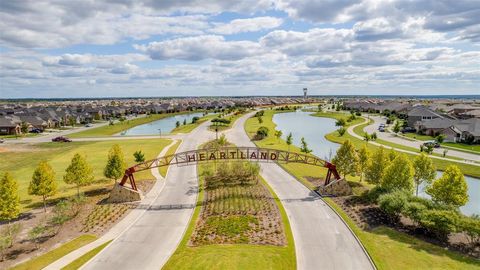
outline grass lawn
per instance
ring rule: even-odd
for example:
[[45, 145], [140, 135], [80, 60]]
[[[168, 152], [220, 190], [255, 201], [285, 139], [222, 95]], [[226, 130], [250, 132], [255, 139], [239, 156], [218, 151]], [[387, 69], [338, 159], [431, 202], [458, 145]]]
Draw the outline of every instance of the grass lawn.
[[186, 125], [182, 125], [172, 130], [171, 134], [185, 133], [189, 133], [190, 132], [201, 124], [214, 118], [218, 116], [218, 114], [208, 114], [208, 115], [201, 117], [197, 122], [192, 124], [192, 123]]
[[80, 268], [108, 245], [111, 241], [109, 241], [105, 243], [86, 253], [69, 264], [62, 268], [62, 270], [75, 270]]
[[30, 260], [20, 264], [10, 269], [11, 270], [36, 270], [42, 269], [52, 263], [71, 252], [97, 239], [97, 237], [93, 235], [82, 235], [64, 244], [57, 248], [37, 257], [33, 258]]
[[480, 154], [480, 144], [472, 145], [461, 143], [445, 142], [440, 145], [444, 146], [457, 149], [460, 151], [463, 150], [467, 150], [470, 152], [475, 152], [479, 154]]
[[0, 135], [0, 139], [17, 139], [29, 137], [35, 137], [41, 135], [38, 133], [26, 133], [28, 134], [16, 135]]
[[480, 261], [449, 251], [406, 234], [387, 227], [381, 226], [369, 231], [362, 230], [348, 217], [344, 211], [329, 198], [324, 198], [325, 201], [336, 210], [358, 237], [375, 263], [378, 269], [480, 269]]
[[280, 211], [288, 244], [284, 246], [258, 245], [237, 244], [223, 245], [205, 245], [194, 247], [187, 245], [193, 233], [200, 214], [205, 195], [203, 177], [199, 177], [200, 192], [198, 196], [197, 203], [192, 218], [184, 236], [176, 251], [162, 269], [262, 269], [296, 269], [296, 261], [293, 237], [286, 213], [278, 198], [267, 184], [263, 182], [268, 188], [274, 199]]
[[192, 113], [190, 112], [183, 112], [179, 113], [159, 114], [151, 114], [144, 117], [140, 117], [132, 120], [126, 120], [122, 122], [117, 122], [113, 125], [108, 125], [90, 129], [68, 135], [68, 137], [72, 138], [91, 137], [96, 137], [109, 136], [117, 134], [125, 130], [129, 129], [138, 125], [144, 124], [158, 120], [175, 115], [187, 113]]
[[[179, 140], [177, 142], [168, 149], [165, 155], [166, 156], [171, 155], [175, 153], [182, 142], [183, 141]], [[163, 166], [158, 168], [161, 175], [161, 176], [165, 177], [167, 173], [168, 169], [169, 166]]]
[[[56, 172], [56, 176], [58, 189], [58, 193], [54, 198], [62, 197], [72, 195], [76, 193], [76, 187], [64, 183], [63, 178], [64, 172], [70, 163], [71, 159], [75, 153], [80, 153], [86, 156], [89, 163], [93, 169], [96, 184], [82, 189], [83, 191], [95, 189], [112, 185], [114, 181], [106, 179], [103, 175], [103, 169], [106, 164], [108, 152], [113, 144], [120, 144], [124, 154], [127, 166], [131, 166], [135, 163], [133, 155], [135, 151], [140, 150], [144, 153], [146, 159], [150, 159], [155, 158], [162, 149], [172, 141], [166, 139], [150, 139], [146, 140], [135, 140], [113, 141], [59, 143], [43, 143], [32, 147], [32, 152], [6, 152], [0, 153], [0, 172], [10, 171], [19, 184], [19, 194], [23, 208], [39, 207], [38, 203], [41, 202], [40, 197], [28, 195], [28, 186], [35, 168], [41, 160], [47, 160]], [[152, 173], [148, 170], [135, 174], [136, 179], [153, 179]]]
[[[370, 231], [365, 231], [361, 229], [331, 200], [326, 197], [325, 201], [335, 208], [360, 240], [375, 263], [378, 269], [480, 269], [480, 262], [453, 252], [444, 249], [413, 237], [386, 227], [380, 227]], [[319, 175], [319, 169], [311, 165], [293, 164], [282, 164], [283, 167], [309, 188], [313, 185], [306, 181], [305, 176]], [[285, 141], [270, 137], [255, 143], [260, 147], [267, 147], [285, 150], [287, 146]], [[340, 143], [348, 138], [354, 143], [357, 148], [366, 143], [346, 133], [341, 138], [336, 131], [327, 135], [327, 139]], [[259, 126], [257, 119], [249, 119], [246, 123], [245, 128], [248, 133], [251, 137]], [[271, 133], [274, 129], [275, 125], [272, 120], [273, 112], [266, 111], [263, 125], [269, 128]], [[329, 115], [333, 115], [339, 117], [344, 117], [344, 114], [336, 113], [323, 113], [322, 116]], [[349, 176], [348, 181], [358, 182], [358, 177]], [[298, 148], [292, 146], [291, 151], [298, 151]], [[369, 148], [376, 148], [378, 147], [369, 144]], [[440, 165], [448, 166], [448, 162]]]
[[[229, 115], [223, 118], [230, 120], [230, 123], [227, 125], [215, 125], [213, 124], [209, 126], [209, 130], [214, 131], [215, 131], [215, 128], [218, 128], [218, 131], [222, 131], [230, 129], [233, 125], [237, 119], [238, 119], [245, 114], [249, 112], [247, 111], [243, 112], [245, 113], [236, 113], [238, 114]], [[215, 118], [214, 116], [212, 119]]]
[[418, 140], [424, 141], [428, 141], [435, 140], [435, 138], [431, 136], [427, 135], [423, 135], [415, 133], [403, 133], [402, 135], [406, 137]]

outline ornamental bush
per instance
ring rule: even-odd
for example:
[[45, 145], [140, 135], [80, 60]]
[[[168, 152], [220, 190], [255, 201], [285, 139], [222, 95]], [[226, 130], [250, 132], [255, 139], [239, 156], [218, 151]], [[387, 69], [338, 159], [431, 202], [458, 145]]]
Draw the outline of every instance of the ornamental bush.
[[381, 210], [391, 217], [391, 221], [395, 222], [399, 220], [400, 216], [408, 202], [409, 196], [406, 192], [398, 190], [387, 194], [381, 195], [378, 199], [379, 206]]
[[433, 234], [442, 240], [446, 240], [449, 234], [455, 232], [457, 228], [457, 224], [459, 221], [459, 215], [457, 211], [449, 210], [440, 210], [432, 209], [430, 210], [425, 210], [421, 215], [419, 222], [422, 227], [426, 228], [429, 232]]
[[260, 140], [268, 136], [269, 132], [269, 129], [267, 127], [261, 126], [263, 127], [259, 127], [256, 133], [257, 139], [261, 139]]

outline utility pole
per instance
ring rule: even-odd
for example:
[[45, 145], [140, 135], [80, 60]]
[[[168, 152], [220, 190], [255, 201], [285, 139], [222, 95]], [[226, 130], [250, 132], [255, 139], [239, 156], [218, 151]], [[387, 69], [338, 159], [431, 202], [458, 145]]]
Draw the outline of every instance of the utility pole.
[[303, 88], [304, 98], [305, 101], [307, 97], [307, 93], [308, 89], [307, 88]]

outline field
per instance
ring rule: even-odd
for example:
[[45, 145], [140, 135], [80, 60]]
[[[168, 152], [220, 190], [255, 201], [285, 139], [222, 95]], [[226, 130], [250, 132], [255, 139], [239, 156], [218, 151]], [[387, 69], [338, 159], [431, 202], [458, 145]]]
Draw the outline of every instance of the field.
[[[480, 269], [479, 262], [456, 253], [452, 252], [405, 234], [386, 227], [379, 227], [369, 231], [363, 230], [356, 225], [347, 215], [342, 209], [328, 198], [324, 200], [335, 209], [359, 238], [376, 265], [378, 269]], [[310, 189], [314, 186], [306, 179], [310, 175], [318, 174], [319, 170], [307, 165], [291, 164], [281, 165]], [[254, 142], [260, 147], [266, 147], [286, 150], [288, 146], [283, 140], [278, 140], [273, 136], [269, 135], [269, 137], [263, 140]], [[366, 143], [347, 134], [339, 138], [337, 131], [327, 135], [327, 138], [335, 142], [342, 142], [347, 138], [351, 139], [357, 147]], [[257, 119], [252, 118], [246, 121], [245, 129], [251, 137], [259, 127]], [[267, 110], [265, 113], [263, 126], [267, 126], [272, 134], [275, 126], [272, 120], [273, 112]], [[329, 115], [334, 115], [338, 117], [344, 117], [345, 114], [333, 113]], [[349, 181], [358, 181], [357, 177], [349, 177]], [[291, 151], [298, 151], [298, 148], [292, 146]], [[360, 122], [364, 120], [359, 119]]]
[[[193, 217], [181, 243], [163, 269], [295, 269], [296, 264], [294, 244], [287, 216], [280, 202], [268, 185], [260, 178], [258, 183], [247, 186], [227, 186], [206, 189], [204, 173], [205, 166], [200, 166], [199, 170], [200, 180], [200, 191]], [[262, 224], [262, 219], [266, 216], [274, 219], [270, 223]], [[279, 233], [274, 231], [281, 229]]]
[[[106, 163], [108, 152], [113, 144], [119, 144], [123, 151], [127, 166], [135, 164], [133, 153], [138, 150], [142, 151], [147, 159], [155, 158], [162, 149], [171, 142], [170, 140], [162, 139], [153, 139], [149, 140], [130, 140], [109, 142], [105, 141], [99, 142], [48, 143], [44, 143], [33, 146], [29, 146], [21, 151], [0, 153], [0, 172], [10, 171], [19, 184], [19, 192], [21, 203], [23, 208], [39, 207], [40, 198], [28, 195], [28, 186], [35, 168], [41, 160], [47, 160], [55, 170], [58, 187], [58, 193], [53, 199], [71, 195], [76, 193], [76, 188], [66, 184], [63, 180], [64, 172], [74, 154], [79, 153], [86, 155], [88, 162], [93, 169], [96, 184], [82, 189], [83, 191], [95, 189], [112, 185], [114, 181], [106, 179], [103, 175], [103, 170]], [[152, 179], [151, 171], [144, 171], [136, 174], [136, 179]]]

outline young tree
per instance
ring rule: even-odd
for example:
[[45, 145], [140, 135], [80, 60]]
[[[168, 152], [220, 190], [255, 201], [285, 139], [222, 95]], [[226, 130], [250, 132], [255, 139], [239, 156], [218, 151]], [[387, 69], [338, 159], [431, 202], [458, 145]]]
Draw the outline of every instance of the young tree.
[[364, 136], [364, 140], [368, 143], [371, 139], [370, 133], [369, 135], [367, 132], [365, 132], [363, 138]]
[[223, 147], [227, 145], [229, 143], [225, 135], [226, 134], [221, 134], [221, 135], [218, 140], [217, 143], [219, 146]]
[[280, 139], [283, 134], [281, 130], [276, 130], [275, 132], [275, 136], [277, 139], [278, 141]]
[[301, 146], [300, 148], [301, 152], [305, 153], [307, 154], [312, 152], [312, 150], [308, 148], [308, 145], [303, 136], [301, 139]]
[[110, 150], [108, 156], [108, 160], [105, 168], [104, 169], [104, 176], [108, 178], [115, 179], [115, 181], [119, 178], [123, 176], [124, 172], [125, 172], [126, 166], [123, 153], [119, 145], [118, 144], [114, 144]]
[[136, 151], [135, 151], [133, 155], [135, 160], [135, 162], [140, 163], [145, 161], [145, 157], [143, 152], [140, 150]]
[[87, 186], [92, 182], [94, 178], [92, 169], [87, 162], [85, 157], [77, 153], [72, 157], [71, 164], [67, 167], [66, 172], [63, 178], [67, 184], [75, 184], [77, 188], [77, 194], [80, 199], [80, 192], [79, 190], [81, 186]]
[[291, 132], [287, 135], [286, 140], [286, 142], [288, 146], [288, 151], [290, 151], [290, 147], [293, 142], [293, 136]]
[[372, 184], [376, 184], [380, 183], [382, 177], [385, 169], [387, 166], [388, 162], [388, 158], [383, 147], [381, 147], [374, 153], [373, 153], [369, 161], [365, 171], [365, 179], [368, 183]]
[[362, 145], [364, 146], [358, 151], [358, 171], [360, 175], [360, 182], [362, 182], [364, 174], [367, 168], [370, 154], [368, 149], [366, 145]]
[[336, 155], [332, 161], [335, 165], [339, 173], [343, 174], [344, 178], [345, 178], [347, 174], [355, 174], [358, 169], [358, 157], [354, 145], [349, 141], [351, 140], [346, 140], [342, 145], [337, 151]]
[[426, 155], [426, 154], [422, 153], [416, 157], [413, 161], [414, 175], [414, 180], [416, 188], [416, 196], [418, 196], [419, 188], [420, 185], [425, 182], [429, 184], [433, 181], [436, 175], [436, 170], [431, 159]]
[[[177, 129], [180, 125], [180, 121], [176, 121], [176, 127]], [[213, 122], [213, 121], [212, 120], [212, 122]]]
[[258, 115], [260, 116], [257, 116], [257, 117], [259, 124], [262, 124], [263, 123], [263, 119], [262, 116]]
[[402, 126], [400, 122], [401, 121], [396, 120], [398, 121], [395, 121], [395, 124], [393, 128], [394, 133], [398, 134], [400, 131]]
[[35, 170], [32, 176], [32, 179], [29, 185], [28, 192], [31, 195], [42, 196], [43, 204], [44, 208], [44, 212], [46, 212], [46, 199], [56, 194], [57, 190], [57, 184], [55, 180], [55, 172], [51, 166], [45, 161], [41, 161], [38, 166]]
[[459, 168], [455, 165], [449, 165], [446, 169], [441, 177], [436, 180], [427, 188], [426, 193], [430, 195], [434, 201], [440, 202], [458, 207], [465, 205], [468, 201], [469, 197], [467, 191], [468, 191], [468, 187], [463, 174]]
[[29, 126], [27, 122], [23, 121], [22, 120], [20, 127], [20, 131], [24, 134], [28, 133], [28, 130]]
[[184, 119], [183, 124], [184, 125], [188, 124], [187, 123], [186, 119]]
[[385, 170], [382, 178], [381, 185], [384, 188], [388, 190], [405, 190], [409, 192], [413, 192], [413, 178], [414, 172], [411, 163], [407, 157], [403, 154], [399, 154], [391, 163]]
[[443, 143], [445, 139], [445, 135], [443, 134], [439, 134], [439, 135], [435, 137], [435, 141], [439, 144]]
[[14, 218], [18, 217], [20, 209], [19, 206], [18, 185], [16, 181], [13, 177], [9, 172], [5, 172], [3, 176], [0, 179], [0, 220], [4, 220], [9, 221]]
[[337, 133], [338, 132], [340, 137], [341, 137], [345, 134], [346, 130], [344, 127], [339, 127], [341, 128], [337, 129]]
[[335, 124], [337, 126], [342, 126], [342, 127], [346, 125], [346, 123], [345, 119], [341, 118], [342, 119], [338, 119]]

